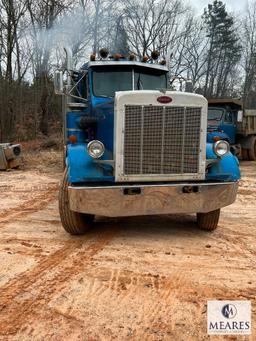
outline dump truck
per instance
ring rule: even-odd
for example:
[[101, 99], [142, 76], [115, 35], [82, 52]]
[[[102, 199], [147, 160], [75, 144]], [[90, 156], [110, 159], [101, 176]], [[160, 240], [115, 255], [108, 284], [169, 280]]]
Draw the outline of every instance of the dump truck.
[[238, 99], [219, 99], [215, 98], [213, 99], [208, 99], [209, 108], [208, 109], [208, 142], [214, 142], [218, 139], [227, 141], [231, 147], [231, 151], [241, 159], [248, 160], [256, 160], [256, 110], [252, 109], [244, 109], [242, 100]]
[[63, 227], [69, 234], [84, 234], [93, 223], [95, 216], [117, 217], [128, 216], [181, 214], [196, 214], [198, 226], [205, 230], [213, 230], [217, 227], [221, 208], [235, 202], [240, 176], [238, 159], [230, 151], [228, 142], [220, 140], [213, 143], [207, 143], [207, 116], [208, 104], [206, 98], [197, 94], [168, 90], [169, 72], [164, 59], [160, 59], [156, 53], [149, 58], [138, 59], [133, 55], [124, 57], [119, 54], [111, 55], [104, 49], [100, 50], [99, 56], [91, 55], [90, 60], [81, 66], [79, 70], [74, 70], [72, 62], [72, 51], [65, 47], [66, 55], [65, 67], [56, 71], [54, 81], [56, 94], [62, 95], [63, 102], [64, 142], [64, 160], [65, 168], [59, 192], [59, 211]]
[[2, 143], [0, 145], [0, 170], [8, 170], [14, 168], [18, 168], [21, 164], [21, 146], [20, 144]]

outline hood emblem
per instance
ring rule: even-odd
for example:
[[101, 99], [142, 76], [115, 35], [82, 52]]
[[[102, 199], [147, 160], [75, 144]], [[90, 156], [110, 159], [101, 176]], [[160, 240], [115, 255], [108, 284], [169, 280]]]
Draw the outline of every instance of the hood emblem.
[[158, 102], [163, 104], [167, 104], [172, 102], [172, 98], [168, 96], [161, 96], [157, 98], [157, 100]]

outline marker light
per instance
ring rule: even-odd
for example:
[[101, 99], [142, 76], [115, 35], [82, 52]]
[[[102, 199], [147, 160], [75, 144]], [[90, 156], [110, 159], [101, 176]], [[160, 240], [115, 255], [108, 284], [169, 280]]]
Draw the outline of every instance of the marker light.
[[99, 53], [101, 57], [101, 58], [106, 59], [108, 57], [109, 53], [108, 49], [104, 48], [100, 49]]
[[113, 55], [114, 60], [117, 61], [121, 59], [122, 57], [122, 55], [117, 53]]
[[221, 140], [220, 136], [214, 136], [213, 139], [214, 142], [216, 142]]
[[151, 58], [154, 60], [157, 60], [159, 58], [160, 54], [157, 50], [153, 50], [151, 54]]
[[230, 150], [230, 146], [228, 142], [223, 140], [222, 140], [215, 142], [213, 146], [213, 149], [215, 153], [218, 157], [222, 157], [226, 155]]
[[164, 65], [162, 66], [166, 65], [166, 60], [164, 59], [162, 59], [160, 63], [160, 65]]
[[94, 141], [89, 142], [87, 146], [87, 149], [88, 153], [92, 158], [97, 159], [101, 157], [104, 154], [105, 150], [104, 144], [100, 141], [96, 140], [92, 140]]
[[73, 144], [77, 143], [77, 137], [74, 135], [70, 135], [68, 139], [69, 139], [70, 143]]

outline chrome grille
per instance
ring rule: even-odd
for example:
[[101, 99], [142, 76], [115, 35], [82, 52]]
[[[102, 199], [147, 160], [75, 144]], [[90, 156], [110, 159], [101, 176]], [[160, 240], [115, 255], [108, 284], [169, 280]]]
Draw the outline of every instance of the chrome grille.
[[199, 167], [200, 134], [201, 124], [201, 108], [169, 107], [146, 105], [148, 106], [130, 105], [125, 105], [125, 111], [124, 134], [124, 150], [123, 169], [124, 175], [177, 174], [189, 174], [198, 173]]

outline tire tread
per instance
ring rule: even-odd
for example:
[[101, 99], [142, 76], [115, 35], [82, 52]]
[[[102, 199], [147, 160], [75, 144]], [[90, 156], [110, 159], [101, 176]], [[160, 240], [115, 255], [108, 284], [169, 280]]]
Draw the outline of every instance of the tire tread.
[[211, 231], [216, 229], [218, 225], [220, 214], [220, 209], [219, 209], [206, 213], [197, 213], [197, 223], [199, 228], [203, 230], [210, 231]]
[[74, 211], [71, 211], [69, 207], [68, 192], [68, 182], [67, 169], [65, 169], [62, 180], [60, 185], [59, 196], [59, 211], [62, 224], [63, 228], [71, 235], [80, 235], [85, 233], [89, 229], [92, 224], [94, 216], [92, 215], [79, 213]]

